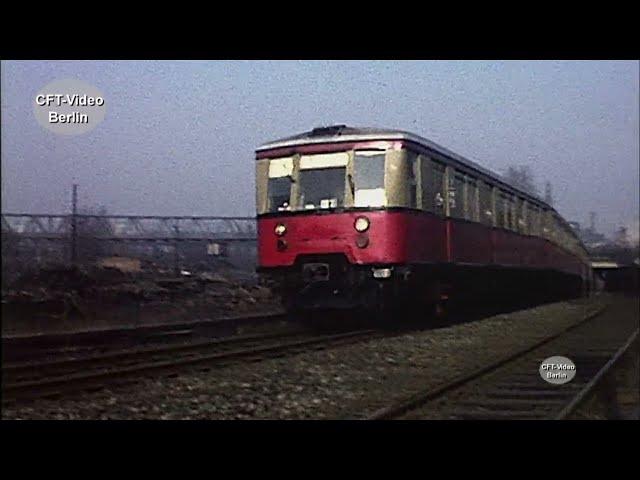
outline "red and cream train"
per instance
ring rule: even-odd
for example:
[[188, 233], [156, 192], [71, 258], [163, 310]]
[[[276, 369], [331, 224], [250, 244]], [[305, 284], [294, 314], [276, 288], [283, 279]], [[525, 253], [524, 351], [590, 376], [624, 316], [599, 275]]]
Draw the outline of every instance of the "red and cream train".
[[256, 190], [258, 229], [258, 270], [276, 285], [290, 309], [325, 307], [360, 307], [380, 311], [418, 303], [425, 308], [437, 308], [445, 297], [500, 299], [507, 295], [575, 296], [589, 292], [593, 279], [585, 248], [566, 221], [553, 208], [541, 200], [508, 184], [494, 173], [422, 137], [404, 131], [336, 126], [322, 128], [262, 145], [256, 150]]

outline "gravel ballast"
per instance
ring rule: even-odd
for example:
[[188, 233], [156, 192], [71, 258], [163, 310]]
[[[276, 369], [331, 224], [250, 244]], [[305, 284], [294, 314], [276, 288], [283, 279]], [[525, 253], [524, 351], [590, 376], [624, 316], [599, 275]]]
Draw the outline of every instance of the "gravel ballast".
[[507, 355], [578, 322], [613, 299], [607, 295], [594, 298], [543, 305], [533, 309], [499, 315], [477, 321], [440, 328], [408, 333], [320, 351], [311, 351], [286, 357], [211, 369], [207, 372], [188, 371], [176, 378], [144, 378], [131, 385], [55, 400], [44, 399], [3, 408], [3, 419], [359, 419], [417, 392], [437, 385]]

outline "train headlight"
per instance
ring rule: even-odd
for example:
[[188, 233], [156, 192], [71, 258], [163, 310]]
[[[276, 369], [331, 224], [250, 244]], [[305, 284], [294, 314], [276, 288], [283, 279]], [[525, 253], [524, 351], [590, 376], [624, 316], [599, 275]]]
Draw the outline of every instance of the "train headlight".
[[274, 230], [274, 233], [278, 236], [282, 236], [286, 233], [287, 229], [285, 225], [283, 224], [277, 224]]
[[370, 225], [370, 220], [366, 217], [358, 217], [355, 221], [354, 226], [355, 230], [360, 233], [364, 232], [368, 229]]

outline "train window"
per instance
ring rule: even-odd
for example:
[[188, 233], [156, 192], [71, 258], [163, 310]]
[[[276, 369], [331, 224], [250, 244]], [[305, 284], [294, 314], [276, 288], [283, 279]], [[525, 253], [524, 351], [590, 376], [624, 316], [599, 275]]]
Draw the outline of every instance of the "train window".
[[541, 237], [543, 236], [543, 219], [544, 211], [538, 206], [536, 206], [534, 217], [534, 235]]
[[291, 209], [291, 199], [290, 201], [293, 167], [293, 159], [289, 157], [285, 158], [280, 158], [269, 160], [267, 191], [267, 211], [274, 212]]
[[417, 190], [418, 186], [417, 178], [418, 158], [416, 155], [410, 154], [409, 159], [408, 183], [409, 193], [409, 208], [418, 208], [417, 201]]
[[269, 178], [268, 183], [268, 204], [267, 208], [269, 212], [281, 211], [290, 209], [291, 177], [285, 176], [286, 177]]
[[509, 229], [510, 227], [510, 215], [511, 205], [510, 200], [506, 193], [500, 192], [498, 201], [496, 205], [497, 215], [497, 224], [499, 227]]
[[565, 246], [566, 242], [566, 236], [565, 238], [566, 232], [565, 234], [564, 226], [561, 221], [559, 217], [558, 216], [556, 220], [557, 222], [559, 234], [559, 242], [560, 246]]
[[547, 240], [551, 240], [551, 231], [550, 214], [548, 211], [544, 210], [541, 213], [541, 221], [542, 231], [541, 236]]
[[384, 152], [376, 151], [367, 152], [357, 151], [354, 157], [354, 180], [352, 188], [354, 189], [354, 205], [357, 207], [374, 207], [385, 206], [387, 202], [384, 186], [385, 158]]
[[516, 208], [515, 213], [515, 219], [516, 223], [515, 227], [518, 232], [522, 234], [528, 234], [528, 229], [527, 208], [527, 204], [525, 200], [521, 198], [515, 197], [515, 204]]
[[501, 192], [498, 196], [495, 207], [496, 222], [496, 226], [503, 228], [504, 226], [504, 217], [505, 213], [504, 206], [504, 200]]
[[568, 232], [565, 225], [561, 222], [560, 218], [559, 220], [561, 227], [561, 244], [564, 248], [568, 248], [569, 246], [569, 237]]
[[514, 231], [518, 231], [517, 224], [517, 200], [512, 195], [508, 195], [508, 219], [507, 228], [508, 228]]
[[484, 182], [480, 182], [479, 203], [480, 213], [480, 220], [483, 224], [488, 225], [493, 225], [492, 198], [492, 186]]
[[451, 183], [449, 191], [450, 207], [450, 216], [458, 218], [464, 218], [464, 199], [463, 201], [464, 178], [462, 175], [456, 174], [453, 179]]
[[552, 226], [551, 232], [552, 234], [552, 240], [556, 245], [560, 245], [561, 241], [560, 236], [560, 226], [556, 215], [552, 214], [551, 222]]
[[530, 204], [529, 203], [527, 213], [527, 222], [529, 229], [529, 235], [539, 236], [539, 227], [538, 223], [539, 219], [539, 210], [537, 206]]
[[300, 206], [304, 209], [333, 208], [344, 206], [345, 182], [346, 167], [338, 167], [336, 168], [317, 168], [300, 170], [299, 178], [300, 198]]
[[497, 219], [498, 226], [510, 230], [516, 230], [516, 201], [510, 194], [501, 191], [496, 206], [498, 218]]
[[537, 215], [538, 215], [537, 226], [537, 235], [540, 237], [544, 237], [543, 226], [544, 228], [544, 211], [542, 208], [538, 208]]
[[361, 189], [371, 189], [384, 188], [384, 176], [385, 156], [384, 152], [356, 152], [354, 158], [354, 172], [355, 186], [356, 190]]
[[277, 178], [282, 177], [291, 176], [293, 172], [293, 160], [290, 156], [286, 158], [278, 158], [270, 160], [269, 163], [268, 178]]
[[423, 157], [421, 165], [422, 197], [422, 204], [424, 209], [429, 212], [442, 214], [444, 207], [444, 199], [443, 186], [445, 170], [445, 166], [428, 158]]
[[476, 178], [466, 177], [466, 197], [465, 199], [467, 208], [466, 209], [466, 218], [472, 221], [479, 221], [478, 210], [478, 205], [477, 182]]
[[536, 228], [536, 222], [537, 214], [536, 207], [529, 202], [527, 205], [526, 217], [527, 227], [527, 235], [537, 235]]

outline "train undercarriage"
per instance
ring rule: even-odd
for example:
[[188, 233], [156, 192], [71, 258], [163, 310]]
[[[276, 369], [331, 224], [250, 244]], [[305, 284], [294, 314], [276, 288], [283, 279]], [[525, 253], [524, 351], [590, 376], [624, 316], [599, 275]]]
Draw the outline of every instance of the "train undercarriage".
[[369, 265], [351, 265], [343, 254], [300, 256], [293, 266], [261, 270], [261, 276], [282, 299], [285, 309], [295, 317], [304, 317], [315, 311], [334, 310], [359, 312], [363, 317], [389, 322], [399, 323], [405, 320], [421, 319], [426, 321], [446, 315], [452, 305], [471, 305], [482, 306], [520, 304], [533, 305], [583, 296], [589, 293], [590, 287], [580, 277], [549, 270], [523, 269], [489, 266], [467, 266], [451, 264]]

